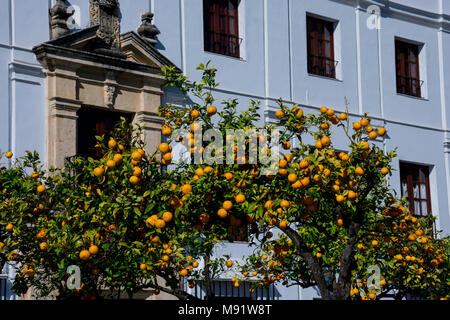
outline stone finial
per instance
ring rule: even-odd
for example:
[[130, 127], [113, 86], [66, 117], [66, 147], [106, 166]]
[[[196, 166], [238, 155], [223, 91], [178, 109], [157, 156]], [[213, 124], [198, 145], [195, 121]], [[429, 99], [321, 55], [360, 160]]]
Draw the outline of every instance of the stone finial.
[[50, 23], [52, 40], [63, 36], [69, 34], [70, 30], [67, 23], [68, 18], [74, 14], [74, 11], [69, 12], [68, 7], [64, 0], [56, 0], [55, 5], [49, 10], [50, 18]]
[[141, 26], [137, 29], [138, 34], [153, 45], [157, 43], [156, 36], [160, 34], [160, 32], [156, 26], [152, 24], [152, 19], [153, 21], [154, 14], [150, 12], [147, 12], [142, 15], [141, 20], [142, 22]]

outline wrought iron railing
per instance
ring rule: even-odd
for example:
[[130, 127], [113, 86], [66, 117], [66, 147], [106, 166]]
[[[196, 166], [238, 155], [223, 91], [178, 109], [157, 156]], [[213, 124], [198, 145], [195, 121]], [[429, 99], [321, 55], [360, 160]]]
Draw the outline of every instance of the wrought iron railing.
[[397, 75], [397, 91], [398, 93], [417, 97], [421, 97], [421, 88], [424, 82], [424, 81], [414, 78]]
[[308, 73], [317, 75], [325, 77], [334, 78], [336, 77], [336, 69], [338, 62], [329, 58], [326, 57], [309, 54], [308, 57]]
[[[260, 287], [250, 290], [252, 287], [252, 282], [249, 281], [241, 283], [239, 287], [235, 287], [232, 281], [225, 281], [212, 281], [211, 285], [211, 289], [216, 300], [226, 299], [229, 300], [247, 299], [256, 300], [275, 300], [279, 298], [279, 295], [274, 285], [272, 284], [266, 287]], [[194, 296], [202, 300], [206, 300], [206, 288], [204, 284], [197, 284], [192, 288], [188, 289], [188, 283], [184, 282], [185, 290]]]
[[206, 31], [204, 37], [205, 35], [205, 50], [211, 52], [234, 57], [239, 58], [240, 56], [240, 46], [242, 39], [233, 35], [229, 34], [219, 33], [210, 31]]

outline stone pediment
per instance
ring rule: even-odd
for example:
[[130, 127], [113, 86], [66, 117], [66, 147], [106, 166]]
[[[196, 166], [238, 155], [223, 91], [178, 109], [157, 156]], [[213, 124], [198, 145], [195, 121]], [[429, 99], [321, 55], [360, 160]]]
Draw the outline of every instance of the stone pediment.
[[[129, 62], [136, 63], [158, 68], [159, 69], [164, 66], [175, 66], [178, 71], [181, 71], [174, 64], [157, 50], [145, 39], [134, 32], [128, 32], [121, 35], [120, 48], [119, 52], [98, 51], [98, 38], [97, 36], [99, 25], [96, 25], [47, 42], [41, 45], [39, 49], [50, 48], [57, 49], [61, 53], [64, 51], [71, 55], [76, 54], [76, 50], [82, 57], [90, 53], [96, 55], [105, 55], [112, 58], [119, 58]], [[39, 46], [34, 49], [36, 53]]]

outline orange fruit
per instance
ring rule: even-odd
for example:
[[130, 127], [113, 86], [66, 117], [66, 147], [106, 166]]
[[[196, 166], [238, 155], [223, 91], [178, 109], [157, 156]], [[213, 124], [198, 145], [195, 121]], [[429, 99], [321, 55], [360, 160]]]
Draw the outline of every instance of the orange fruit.
[[362, 119], [361, 119], [360, 123], [362, 127], [367, 127], [369, 125], [370, 121], [368, 119], [364, 118]]
[[384, 128], [379, 128], [377, 132], [379, 136], [384, 136], [386, 133], [386, 129]]
[[317, 149], [322, 149], [323, 147], [323, 145], [321, 141], [316, 141], [315, 146]]
[[332, 117], [335, 113], [336, 112], [332, 109], [328, 109], [326, 113], [329, 117]]
[[239, 194], [235, 196], [235, 200], [237, 204], [238, 203], [239, 204], [244, 202], [246, 198], [245, 199], [245, 195], [241, 194]]
[[316, 257], [320, 259], [322, 256], [323, 255], [319, 252], [317, 252], [316, 255]]
[[288, 175], [288, 180], [290, 183], [294, 183], [298, 180], [298, 176], [296, 174], [292, 173]]
[[167, 162], [165, 163], [170, 163], [172, 160], [172, 154], [169, 152], [165, 154], [164, 153], [163, 160]]
[[13, 157], [13, 153], [11, 151], [7, 151], [9, 152], [6, 152], [5, 157], [9, 159]]
[[162, 218], [162, 220], [166, 222], [166, 223], [170, 223], [168, 222], [172, 221], [173, 217], [173, 214], [170, 212], [164, 212]]
[[201, 129], [201, 125], [197, 122], [196, 122], [192, 124], [191, 124], [190, 128], [191, 132], [196, 132], [200, 130]]
[[172, 134], [172, 130], [170, 126], [166, 125], [165, 124], [162, 128], [162, 134], [165, 136], [170, 136]]
[[348, 119], [348, 117], [346, 113], [342, 113], [339, 115], [339, 119], [343, 121]]
[[326, 114], [328, 110], [328, 108], [324, 106], [323, 105], [320, 109], [320, 111], [322, 114]]
[[288, 163], [285, 159], [281, 159], [279, 162], [279, 167], [283, 169], [287, 168], [288, 164]]
[[338, 219], [337, 221], [337, 225], [340, 226], [344, 225], [343, 224], [343, 220], [342, 219]]
[[9, 232], [11, 232], [13, 229], [13, 225], [10, 223], [6, 225], [5, 230]]
[[284, 220], [282, 221], [280, 221], [279, 226], [281, 229], [286, 229], [288, 224], [288, 222]]
[[223, 209], [222, 207], [221, 209], [219, 209], [217, 213], [220, 218], [225, 219], [228, 215], [228, 214], [227, 210]]
[[189, 272], [185, 269], [184, 269], [180, 271], [180, 275], [183, 277], [186, 277], [188, 273]]
[[371, 131], [369, 134], [369, 138], [372, 140], [375, 140], [377, 137], [377, 133], [375, 131]]
[[373, 247], [376, 247], [378, 245], [378, 241], [376, 240], [372, 240], [371, 244], [372, 244]]
[[92, 255], [96, 255], [99, 251], [99, 250], [98, 246], [94, 245], [91, 245], [89, 249], [89, 253]]
[[280, 119], [284, 116], [284, 112], [282, 110], [278, 110], [275, 112], [275, 116], [279, 119]]
[[195, 260], [192, 264], [193, 268], [197, 268], [199, 265], [200, 264], [196, 261]]
[[294, 182], [291, 186], [293, 189], [299, 189], [303, 187], [303, 186], [300, 180], [298, 180]]
[[88, 250], [82, 250], [79, 255], [80, 259], [84, 261], [88, 260], [91, 254], [90, 253]]
[[165, 153], [169, 152], [169, 147], [168, 143], [161, 143], [158, 148], [161, 153]]
[[233, 174], [229, 172], [228, 172], [224, 174], [225, 179], [229, 181], [231, 181], [233, 177]]
[[344, 196], [340, 195], [337, 195], [336, 197], [336, 201], [339, 203], [341, 203], [345, 201], [345, 200]]
[[360, 167], [357, 167], [355, 170], [355, 174], [358, 176], [362, 176], [364, 174], [364, 170]]
[[129, 178], [130, 183], [134, 185], [137, 185], [139, 182], [139, 178], [135, 176], [133, 176]]
[[325, 136], [326, 137], [322, 137], [320, 141], [321, 141], [321, 142], [324, 147], [328, 147], [331, 143], [331, 142], [330, 138]]
[[195, 110], [191, 110], [190, 115], [194, 120], [198, 118], [200, 115], [199, 111]]
[[348, 193], [348, 199], [352, 200], [356, 198], [357, 197], [357, 193], [353, 192], [355, 191], [350, 190]]
[[145, 264], [140, 264], [140, 269], [141, 271], [145, 271], [147, 269], [147, 265]]
[[108, 147], [112, 149], [116, 147], [117, 146], [117, 142], [113, 139], [110, 139], [108, 143]]
[[42, 193], [45, 192], [46, 188], [44, 185], [41, 185], [37, 187], [37, 191], [38, 193]]
[[230, 268], [233, 264], [234, 263], [230, 260], [229, 259], [226, 263], [226, 266]]
[[381, 174], [384, 175], [385, 175], [389, 173], [389, 169], [385, 167], [381, 169]]
[[195, 171], [196, 175], [198, 175], [200, 177], [204, 175], [204, 170], [201, 168], [197, 168]]
[[113, 161], [117, 162], [115, 163], [117, 164], [121, 164], [123, 160], [123, 156], [120, 154], [115, 154], [113, 158]]
[[215, 106], [211, 106], [207, 108], [207, 114], [210, 116], [215, 115], [217, 112], [217, 108]]
[[360, 130], [361, 128], [361, 124], [358, 122], [354, 122], [353, 125], [354, 130]]
[[270, 200], [266, 201], [266, 202], [264, 206], [267, 210], [268, 209], [272, 208], [274, 204], [273, 201]]
[[233, 206], [232, 202], [227, 200], [228, 201], [224, 201], [223, 205], [223, 209], [228, 210], [226, 211], [231, 210], [232, 206]]
[[282, 200], [280, 204], [281, 207], [284, 208], [288, 208], [290, 206], [290, 202], [286, 200]]
[[302, 109], [297, 109], [296, 114], [296, 118], [300, 120], [301, 119], [303, 118], [304, 113]]
[[166, 226], [166, 222], [162, 219], [157, 219], [155, 222], [155, 227], [159, 229], [161, 229], [165, 227]]
[[187, 195], [191, 193], [192, 191], [192, 186], [190, 184], [186, 184], [182, 186], [181, 189], [182, 193], [185, 195]]
[[368, 126], [367, 125], [366, 130], [368, 133], [374, 132], [373, 129], [373, 127], [372, 126]]
[[104, 173], [104, 169], [102, 167], [98, 167], [94, 169], [94, 175], [97, 177], [102, 177]]
[[108, 160], [106, 164], [107, 167], [111, 169], [112, 169], [116, 166], [116, 162], [113, 160]]
[[131, 158], [132, 160], [137, 161], [141, 161], [142, 159], [142, 154], [140, 152], [136, 151], [132, 153]]
[[325, 130], [329, 129], [330, 126], [328, 122], [324, 122], [326, 123], [322, 123], [320, 126], [321, 129]]
[[142, 174], [142, 169], [139, 167], [134, 167], [132, 171], [132, 175], [136, 177], [140, 177]]

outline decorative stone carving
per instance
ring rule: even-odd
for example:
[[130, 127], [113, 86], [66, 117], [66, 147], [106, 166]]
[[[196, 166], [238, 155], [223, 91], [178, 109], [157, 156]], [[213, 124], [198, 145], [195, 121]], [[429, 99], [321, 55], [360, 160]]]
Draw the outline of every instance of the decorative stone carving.
[[116, 91], [116, 86], [112, 84], [105, 84], [104, 89], [104, 101], [105, 105], [109, 107], [113, 107], [114, 106]]
[[141, 19], [142, 23], [138, 29], [137, 30], [138, 34], [153, 45], [157, 43], [156, 36], [160, 34], [159, 30], [156, 26], [152, 24], [152, 19], [153, 21], [154, 14], [150, 12], [147, 12], [142, 15]]
[[70, 30], [67, 24], [68, 18], [74, 14], [74, 11], [69, 12], [68, 7], [64, 0], [56, 0], [55, 5], [49, 10], [50, 18], [50, 23], [52, 40], [63, 36], [69, 34]]
[[120, 33], [119, 10], [119, 4], [118, 0], [90, 0], [90, 26], [100, 25], [97, 32], [98, 42], [98, 51], [103, 53], [116, 55], [122, 58], [126, 57], [119, 51], [120, 43]]

